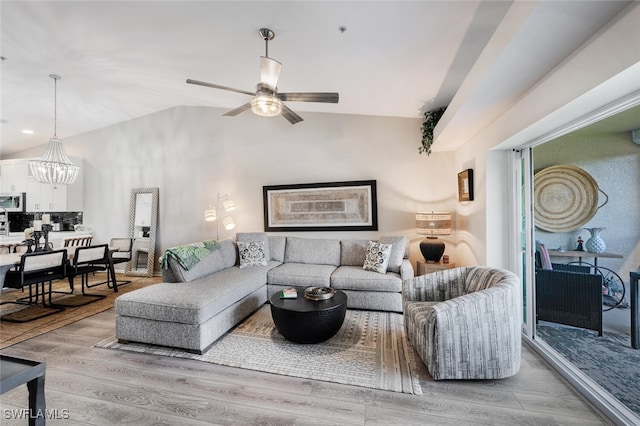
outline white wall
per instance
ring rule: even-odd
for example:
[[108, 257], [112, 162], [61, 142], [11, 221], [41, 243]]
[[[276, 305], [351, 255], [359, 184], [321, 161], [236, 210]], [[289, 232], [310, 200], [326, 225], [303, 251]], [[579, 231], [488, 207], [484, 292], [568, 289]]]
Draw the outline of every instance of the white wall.
[[221, 230], [220, 239], [231, 237], [235, 232], [263, 230], [262, 185], [373, 179], [377, 180], [379, 232], [305, 233], [311, 237], [327, 237], [375, 238], [380, 235], [403, 234], [412, 240], [412, 261], [421, 258], [417, 244], [421, 238], [415, 232], [415, 212], [426, 210], [449, 210], [455, 207], [456, 181], [451, 153], [433, 154], [429, 157], [418, 154], [421, 120], [396, 118], [314, 113], [303, 113], [305, 121], [293, 126], [282, 118], [268, 119], [246, 113], [235, 118], [223, 117], [224, 109], [196, 107], [177, 107], [63, 140], [67, 152], [84, 158], [84, 221], [95, 230], [96, 241], [108, 241], [111, 237], [127, 235], [130, 190], [137, 187], [159, 187], [160, 201], [157, 249], [159, 253], [171, 246], [215, 237], [215, 222], [204, 222], [203, 212], [211, 202], [215, 202], [217, 193], [227, 194], [236, 201], [237, 209], [234, 213], [237, 228], [231, 232]]

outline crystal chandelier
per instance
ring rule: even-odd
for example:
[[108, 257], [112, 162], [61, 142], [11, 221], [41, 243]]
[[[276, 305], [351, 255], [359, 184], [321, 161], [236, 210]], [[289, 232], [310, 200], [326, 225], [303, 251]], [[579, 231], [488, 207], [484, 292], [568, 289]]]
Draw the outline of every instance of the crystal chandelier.
[[73, 164], [65, 152], [62, 142], [57, 136], [56, 132], [57, 128], [57, 82], [61, 77], [53, 73], [48, 76], [54, 80], [54, 132], [53, 137], [49, 139], [49, 143], [47, 149], [43, 155], [39, 160], [31, 160], [29, 163], [30, 170], [35, 180], [42, 183], [65, 184], [72, 184], [76, 179], [79, 172], [79, 167]]

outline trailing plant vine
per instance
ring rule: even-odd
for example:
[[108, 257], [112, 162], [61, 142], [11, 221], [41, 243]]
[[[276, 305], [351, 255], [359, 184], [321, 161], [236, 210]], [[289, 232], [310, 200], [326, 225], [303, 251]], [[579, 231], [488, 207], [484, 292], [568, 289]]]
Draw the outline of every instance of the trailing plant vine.
[[421, 127], [422, 137], [421, 144], [419, 147], [419, 154], [425, 153], [430, 156], [431, 152], [431, 148], [433, 141], [434, 130], [439, 120], [440, 120], [446, 109], [446, 106], [441, 108], [435, 109], [424, 113], [425, 120]]

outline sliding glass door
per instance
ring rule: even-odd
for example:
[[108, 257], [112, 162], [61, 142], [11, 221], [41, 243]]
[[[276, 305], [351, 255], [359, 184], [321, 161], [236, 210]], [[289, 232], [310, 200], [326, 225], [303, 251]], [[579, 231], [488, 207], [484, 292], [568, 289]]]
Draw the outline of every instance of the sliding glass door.
[[522, 285], [523, 333], [533, 339], [535, 334], [534, 281], [534, 263], [535, 243], [533, 239], [533, 212], [532, 207], [533, 179], [532, 148], [525, 148], [513, 152], [512, 164], [514, 165], [514, 177], [517, 183], [514, 187], [513, 195], [515, 200], [516, 211], [514, 212], [518, 220], [514, 221], [516, 228], [512, 234], [517, 236], [517, 244], [519, 251], [519, 258], [521, 263]]

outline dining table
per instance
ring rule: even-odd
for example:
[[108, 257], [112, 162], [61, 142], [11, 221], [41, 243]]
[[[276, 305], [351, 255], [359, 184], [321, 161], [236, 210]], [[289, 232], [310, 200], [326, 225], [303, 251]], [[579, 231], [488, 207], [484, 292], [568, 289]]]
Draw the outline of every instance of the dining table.
[[[0, 282], [4, 287], [4, 282], [8, 271], [15, 267], [19, 266], [20, 264], [21, 257], [23, 253], [4, 253], [0, 255]], [[113, 286], [114, 292], [118, 292], [115, 270], [113, 263], [109, 261], [107, 268], [110, 280], [113, 282]], [[72, 265], [75, 251], [67, 251], [67, 258]], [[73, 288], [73, 274], [68, 274], [71, 287]], [[111, 259], [111, 254], [108, 258]]]

